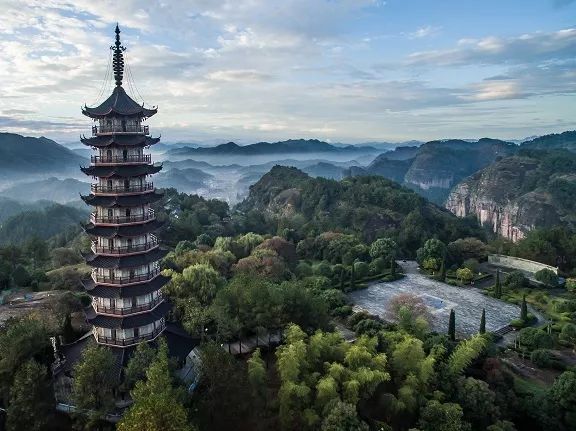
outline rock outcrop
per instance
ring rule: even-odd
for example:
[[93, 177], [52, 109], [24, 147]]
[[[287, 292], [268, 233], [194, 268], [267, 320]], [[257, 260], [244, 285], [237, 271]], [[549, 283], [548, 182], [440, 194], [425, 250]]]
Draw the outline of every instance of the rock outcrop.
[[451, 192], [446, 202], [446, 208], [460, 217], [475, 215], [482, 225], [489, 227], [493, 232], [513, 241], [521, 240], [531, 229], [554, 226], [566, 222], [567, 209], [554, 195], [549, 186], [553, 184], [555, 173], [548, 178], [544, 178], [545, 172], [541, 169], [542, 160], [533, 157], [513, 156], [498, 161], [459, 183]]

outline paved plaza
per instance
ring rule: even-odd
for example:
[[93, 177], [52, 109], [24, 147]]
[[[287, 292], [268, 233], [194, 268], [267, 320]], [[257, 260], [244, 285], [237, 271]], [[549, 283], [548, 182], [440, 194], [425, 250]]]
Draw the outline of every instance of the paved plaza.
[[464, 338], [478, 332], [481, 318], [482, 309], [486, 308], [486, 330], [492, 332], [497, 330], [509, 324], [512, 320], [520, 317], [520, 307], [485, 295], [478, 289], [470, 287], [457, 287], [433, 280], [419, 273], [416, 262], [410, 261], [401, 263], [406, 276], [398, 281], [372, 284], [367, 288], [353, 292], [348, 296], [357, 308], [387, 319], [387, 306], [390, 300], [399, 294], [408, 293], [420, 296], [428, 306], [433, 318], [432, 329], [440, 333], [447, 332], [450, 310], [454, 308], [456, 316], [456, 333]]

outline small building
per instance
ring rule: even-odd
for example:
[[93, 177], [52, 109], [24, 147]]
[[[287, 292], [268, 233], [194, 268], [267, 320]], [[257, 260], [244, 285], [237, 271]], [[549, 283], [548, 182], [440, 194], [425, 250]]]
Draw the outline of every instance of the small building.
[[[83, 106], [82, 113], [94, 121], [90, 137], [82, 137], [81, 141], [95, 152], [89, 166], [80, 168], [84, 173], [94, 178], [89, 195], [82, 196], [83, 200], [94, 208], [89, 223], [83, 228], [92, 240], [91, 252], [84, 256], [88, 265], [92, 267], [91, 277], [81, 283], [93, 302], [86, 310], [86, 319], [93, 329], [74, 343], [55, 348], [56, 360], [53, 369], [56, 395], [60, 410], [71, 411], [75, 408], [70, 403], [74, 366], [80, 359], [85, 348], [92, 344], [98, 344], [110, 349], [116, 359], [115, 366], [110, 371], [110, 377], [120, 384], [123, 370], [136, 346], [141, 343], [155, 343], [160, 336], [166, 339], [170, 356], [177, 358], [180, 364], [189, 371], [181, 376], [191, 381], [195, 379], [189, 356], [198, 342], [177, 325], [168, 321], [171, 305], [161, 290], [170, 279], [161, 274], [159, 262], [166, 254], [154, 232], [163, 224], [157, 220], [151, 205], [162, 198], [150, 178], [162, 169], [161, 165], [155, 164], [145, 150], [161, 140], [150, 136], [149, 126], [143, 123], [157, 113], [157, 108], [149, 108], [139, 104], [130, 97], [122, 86], [124, 71], [124, 49], [120, 40], [120, 29], [116, 26], [115, 44], [111, 47], [115, 86], [111, 95], [96, 107]], [[121, 414], [123, 409], [130, 404], [129, 394], [118, 392], [116, 402], [119, 411], [110, 413], [110, 420]]]

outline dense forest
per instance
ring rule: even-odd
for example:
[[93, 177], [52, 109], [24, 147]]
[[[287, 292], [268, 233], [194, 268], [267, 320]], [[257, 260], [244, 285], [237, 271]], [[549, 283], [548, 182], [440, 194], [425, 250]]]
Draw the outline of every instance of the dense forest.
[[[163, 261], [163, 273], [172, 277], [164, 291], [175, 306], [170, 318], [200, 340], [201, 380], [193, 393], [185, 390], [162, 341], [154, 348], [142, 343], [123, 369], [123, 384], [134, 400], [117, 426], [117, 430], [321, 430], [325, 431], [364, 430], [571, 430], [576, 426], [576, 374], [572, 352], [576, 344], [576, 288], [575, 233], [565, 228], [532, 231], [524, 240], [514, 243], [490, 237], [474, 219], [460, 219], [398, 184], [380, 177], [357, 177], [340, 181], [312, 178], [294, 168], [275, 167], [251, 188], [249, 197], [237, 207], [168, 189], [156, 207], [158, 217], [166, 222], [159, 235], [170, 252]], [[73, 402], [84, 412], [68, 416], [55, 413], [50, 377], [52, 359], [51, 335], [69, 344], [85, 333], [81, 309], [91, 301], [81, 290], [79, 280], [86, 271], [79, 253], [88, 249], [89, 239], [74, 228], [55, 236], [47, 232], [23, 239], [27, 232], [18, 232], [0, 251], [0, 292], [53, 293], [58, 298], [39, 309], [7, 319], [0, 334], [0, 407], [6, 409], [5, 424], [8, 430], [110, 429], [114, 426], [102, 420], [117, 389], [105, 373], [113, 361], [108, 350], [97, 346], [87, 350], [74, 370]], [[485, 320], [478, 320], [478, 333], [467, 339], [457, 337], [454, 327], [458, 315], [451, 316], [448, 333], [432, 332], [430, 311], [418, 296], [405, 295], [390, 304], [390, 320], [353, 310], [346, 293], [366, 287], [372, 280], [391, 282], [402, 277], [401, 259], [414, 258], [429, 276], [467, 290], [489, 252], [502, 252], [552, 264], [562, 255], [561, 275], [566, 278], [565, 284], [531, 285], [521, 274], [512, 273], [490, 280], [484, 293], [521, 305], [516, 346], [505, 348], [497, 335], [486, 332]], [[266, 334], [283, 334], [280, 345], [232, 356], [221, 345]], [[547, 315], [549, 326], [531, 326], [534, 317], [527, 305]], [[523, 374], [518, 364], [538, 370], [538, 379]]]

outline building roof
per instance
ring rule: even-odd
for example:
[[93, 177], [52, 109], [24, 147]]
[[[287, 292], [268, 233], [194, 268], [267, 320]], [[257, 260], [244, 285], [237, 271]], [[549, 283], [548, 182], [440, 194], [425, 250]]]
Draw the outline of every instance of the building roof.
[[89, 138], [83, 137], [80, 139], [83, 144], [91, 147], [102, 148], [110, 146], [120, 146], [141, 147], [145, 147], [153, 145], [159, 142], [161, 138], [154, 138], [143, 135], [109, 135], [107, 136], [98, 136]]
[[82, 200], [89, 205], [108, 208], [119, 207], [138, 207], [146, 204], [150, 204], [156, 202], [161, 199], [163, 195], [161, 193], [151, 192], [153, 193], [147, 192], [141, 194], [112, 196], [96, 195], [91, 194], [86, 196], [81, 195]]
[[121, 85], [117, 85], [110, 96], [106, 100], [96, 107], [90, 107], [84, 106], [82, 109], [82, 113], [87, 116], [93, 118], [101, 118], [114, 115], [145, 117], [150, 117], [157, 113], [157, 108], [155, 107], [151, 109], [147, 108], [137, 103], [129, 96]]
[[171, 278], [161, 275], [160, 275], [149, 281], [137, 284], [124, 286], [109, 286], [96, 283], [92, 278], [90, 278], [80, 281], [88, 294], [94, 297], [105, 298], [130, 298], [143, 295], [157, 291], [166, 285]]
[[154, 219], [145, 223], [133, 225], [103, 226], [96, 226], [91, 223], [83, 226], [84, 230], [88, 235], [108, 238], [119, 237], [134, 237], [153, 232], [159, 229], [165, 222]]
[[129, 329], [147, 325], [159, 320], [167, 314], [172, 309], [172, 304], [166, 300], [165, 300], [158, 304], [153, 310], [134, 315], [122, 316], [115, 316], [98, 314], [91, 306], [85, 309], [86, 319], [92, 325], [99, 327], [113, 329]]
[[93, 267], [110, 269], [115, 268], [132, 268], [142, 266], [159, 260], [163, 258], [168, 254], [168, 250], [156, 248], [145, 253], [125, 256], [107, 256], [90, 253], [90, 254], [84, 256], [88, 265]]
[[104, 166], [100, 165], [96, 166], [81, 167], [81, 171], [90, 176], [110, 178], [111, 177], [121, 177], [123, 178], [154, 174], [160, 171], [162, 168], [162, 164], [143, 164], [139, 165], [114, 165]]

